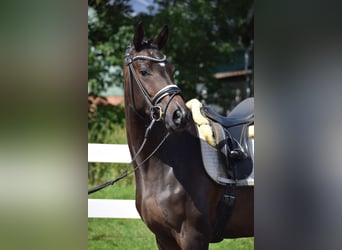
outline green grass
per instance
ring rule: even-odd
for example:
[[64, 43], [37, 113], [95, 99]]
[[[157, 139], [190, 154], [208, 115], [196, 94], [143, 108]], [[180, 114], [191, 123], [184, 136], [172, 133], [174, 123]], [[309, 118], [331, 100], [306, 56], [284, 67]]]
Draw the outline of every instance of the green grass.
[[[88, 220], [88, 249], [92, 250], [113, 249], [148, 250], [157, 249], [154, 236], [147, 228], [141, 220], [127, 219], [96, 219], [92, 218]], [[219, 243], [210, 244], [209, 250], [221, 250], [225, 249], [244, 250], [250, 250], [254, 249], [253, 244], [254, 243], [253, 238], [244, 238], [240, 239], [227, 239]]]
[[219, 243], [211, 244], [210, 243], [209, 249], [212, 250], [225, 250], [229, 249], [240, 250], [253, 250], [254, 248], [254, 238], [241, 238], [239, 239], [226, 239]]
[[[120, 180], [120, 181], [112, 186], [109, 186], [88, 196], [89, 199], [127, 199], [134, 200], [135, 198], [135, 186], [133, 185], [126, 185], [123, 181], [125, 180]], [[96, 186], [93, 185], [88, 185], [89, 189]]]
[[149, 231], [145, 225], [141, 220], [131, 219], [96, 219], [88, 219], [88, 249], [122, 249], [126, 250], [131, 249], [147, 249], [145, 250], [157, 249], [153, 234]]

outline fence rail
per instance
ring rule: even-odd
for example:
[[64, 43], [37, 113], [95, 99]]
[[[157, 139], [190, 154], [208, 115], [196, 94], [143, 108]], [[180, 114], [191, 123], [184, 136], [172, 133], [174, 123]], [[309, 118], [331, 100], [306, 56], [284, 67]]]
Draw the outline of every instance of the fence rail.
[[88, 199], [88, 218], [124, 218], [139, 219], [140, 217], [135, 207], [135, 200], [118, 200], [98, 199]]
[[[122, 218], [139, 219], [140, 217], [135, 207], [135, 200], [124, 200], [102, 199], [88, 199], [88, 218]], [[128, 145], [124, 144], [88, 144], [88, 162], [109, 163], [131, 163], [131, 157], [129, 152]]]
[[131, 162], [131, 158], [127, 144], [88, 144], [88, 162], [110, 163], [127, 163]]

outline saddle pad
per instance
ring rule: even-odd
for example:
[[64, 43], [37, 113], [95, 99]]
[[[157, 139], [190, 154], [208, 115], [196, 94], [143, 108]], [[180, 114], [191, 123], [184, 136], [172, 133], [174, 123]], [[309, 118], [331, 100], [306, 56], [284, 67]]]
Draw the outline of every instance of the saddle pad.
[[203, 136], [196, 125], [198, 136], [200, 140], [202, 159], [203, 164], [206, 172], [211, 179], [216, 183], [224, 186], [228, 184], [234, 184], [234, 183], [238, 186], [254, 186], [254, 169], [247, 179], [235, 180], [229, 178], [226, 172], [224, 161], [225, 156], [214, 147], [208, 144], [206, 140], [204, 140]]
[[[202, 158], [203, 164], [206, 172], [211, 179], [217, 183], [222, 185], [226, 185], [226, 183], [219, 181], [221, 180], [228, 179], [228, 177], [226, 173], [224, 163], [223, 165], [222, 159], [219, 152], [213, 147], [208, 144], [205, 140], [201, 139], [200, 139]], [[231, 183], [235, 183], [233, 179]]]

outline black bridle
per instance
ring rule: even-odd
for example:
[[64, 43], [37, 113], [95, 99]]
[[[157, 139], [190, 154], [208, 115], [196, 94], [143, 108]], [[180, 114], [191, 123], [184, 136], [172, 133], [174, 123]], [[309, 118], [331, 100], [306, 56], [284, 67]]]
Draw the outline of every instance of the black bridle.
[[[173, 97], [181, 93], [181, 89], [176, 85], [172, 84], [173, 85], [168, 85], [161, 89], [151, 98], [149, 94], [139, 79], [134, 69], [133, 62], [137, 60], [148, 60], [154, 62], [162, 63], [166, 62], [166, 58], [165, 54], [162, 58], [158, 58], [142, 55], [137, 55], [132, 58], [130, 54], [131, 46], [129, 46], [126, 51], [125, 58], [126, 64], [129, 68], [128, 76], [128, 80], [130, 87], [131, 96], [133, 104], [133, 110], [141, 116], [137, 111], [135, 103], [133, 87], [131, 76], [131, 73], [138, 87], [150, 109], [151, 115], [152, 120], [158, 121], [163, 118], [163, 114], [165, 114], [167, 108]], [[167, 103], [164, 111], [159, 104], [164, 97], [171, 96]]]
[[[162, 58], [151, 57], [143, 55], [138, 55], [131, 58], [130, 52], [131, 46], [129, 46], [126, 51], [125, 58], [126, 64], [129, 68], [128, 75], [128, 81], [132, 99], [134, 112], [141, 117], [143, 117], [137, 110], [135, 104], [134, 98], [133, 83], [131, 77], [131, 73], [135, 81], [146, 102], [149, 106], [150, 110], [150, 122], [145, 131], [144, 137], [143, 141], [134, 156], [132, 160], [128, 165], [122, 174], [113, 180], [108, 181], [92, 189], [88, 190], [88, 195], [95, 192], [100, 190], [108, 186], [113, 184], [127, 176], [139, 168], [148, 160], [153, 156], [166, 140], [170, 134], [168, 131], [164, 137], [156, 147], [142, 162], [138, 163], [136, 160], [139, 155], [147, 142], [148, 136], [152, 128], [156, 122], [162, 120], [172, 99], [177, 95], [181, 95], [181, 89], [177, 86], [173, 84], [172, 85], [168, 85], [161, 89], [151, 98], [149, 94], [142, 84], [137, 75], [134, 69], [133, 62], [137, 60], [148, 60], [161, 63], [166, 62], [166, 58], [165, 54]], [[170, 97], [165, 107], [165, 111], [159, 104], [163, 98], [167, 96], [171, 96]], [[128, 171], [129, 166], [135, 162], [136, 166], [132, 171]]]

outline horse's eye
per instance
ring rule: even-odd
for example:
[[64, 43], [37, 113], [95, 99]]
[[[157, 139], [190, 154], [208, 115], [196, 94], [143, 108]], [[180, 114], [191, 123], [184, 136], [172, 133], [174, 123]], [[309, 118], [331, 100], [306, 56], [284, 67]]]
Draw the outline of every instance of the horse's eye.
[[143, 76], [149, 75], [148, 74], [147, 70], [140, 70], [140, 74]]

